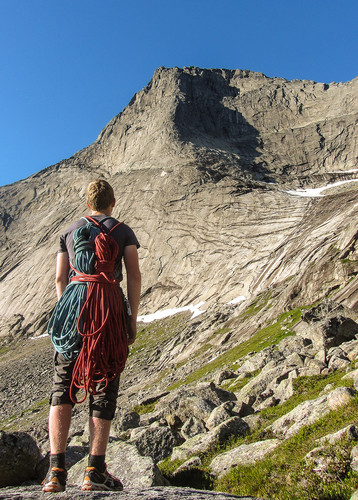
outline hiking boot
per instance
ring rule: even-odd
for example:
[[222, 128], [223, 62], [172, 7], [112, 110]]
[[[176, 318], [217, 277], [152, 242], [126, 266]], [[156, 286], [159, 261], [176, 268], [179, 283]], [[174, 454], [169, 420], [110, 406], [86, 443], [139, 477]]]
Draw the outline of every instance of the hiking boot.
[[60, 468], [52, 467], [48, 472], [45, 478], [42, 483], [42, 491], [45, 492], [53, 492], [53, 493], [65, 491], [66, 485], [67, 473], [65, 469]]
[[82, 487], [82, 491], [98, 491], [102, 490], [121, 491], [123, 490], [123, 486], [120, 480], [111, 475], [106, 469], [102, 474], [94, 467], [88, 467], [85, 469], [85, 473]]

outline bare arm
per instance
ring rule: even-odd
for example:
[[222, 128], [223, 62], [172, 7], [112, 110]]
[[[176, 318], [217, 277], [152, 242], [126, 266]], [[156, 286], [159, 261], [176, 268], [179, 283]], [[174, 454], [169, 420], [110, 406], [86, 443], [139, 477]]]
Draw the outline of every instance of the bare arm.
[[56, 275], [56, 281], [55, 279], [56, 286], [57, 298], [59, 300], [66, 287], [68, 283], [69, 267], [70, 269], [69, 263], [68, 252], [60, 252], [57, 254]]
[[127, 279], [127, 294], [132, 313], [128, 335], [129, 344], [133, 344], [136, 337], [136, 325], [138, 310], [141, 287], [141, 275], [139, 265], [137, 247], [134, 245], [129, 245], [124, 248], [124, 261], [126, 269]]

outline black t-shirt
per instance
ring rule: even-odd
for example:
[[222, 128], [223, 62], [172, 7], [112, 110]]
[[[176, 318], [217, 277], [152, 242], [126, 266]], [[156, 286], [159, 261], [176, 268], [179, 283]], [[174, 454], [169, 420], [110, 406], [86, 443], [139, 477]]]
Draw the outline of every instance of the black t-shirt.
[[[120, 282], [123, 278], [122, 271], [122, 259], [124, 252], [124, 246], [135, 245], [138, 249], [140, 245], [132, 229], [127, 225], [122, 223], [111, 232], [111, 235], [117, 243], [119, 248], [119, 252], [116, 261], [116, 268], [115, 273], [116, 277]], [[70, 226], [61, 234], [58, 252], [68, 252], [70, 263], [74, 266], [74, 245], [73, 234], [78, 228], [87, 224], [88, 222], [84, 217], [75, 222]], [[120, 222], [115, 218], [104, 215], [95, 215], [91, 217], [105, 227], [109, 231]]]

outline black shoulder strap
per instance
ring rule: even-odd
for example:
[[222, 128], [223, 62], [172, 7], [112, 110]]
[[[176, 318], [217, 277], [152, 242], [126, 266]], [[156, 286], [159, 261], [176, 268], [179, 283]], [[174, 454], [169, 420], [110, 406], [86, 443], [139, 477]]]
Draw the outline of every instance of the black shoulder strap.
[[122, 224], [123, 223], [119, 222], [118, 223], [114, 225], [114, 227], [109, 230], [106, 226], [104, 226], [103, 222], [112, 218], [113, 217], [108, 216], [103, 219], [100, 221], [98, 221], [93, 218], [89, 216], [85, 216], [84, 219], [93, 223], [103, 232], [107, 234], [109, 234], [118, 226]]

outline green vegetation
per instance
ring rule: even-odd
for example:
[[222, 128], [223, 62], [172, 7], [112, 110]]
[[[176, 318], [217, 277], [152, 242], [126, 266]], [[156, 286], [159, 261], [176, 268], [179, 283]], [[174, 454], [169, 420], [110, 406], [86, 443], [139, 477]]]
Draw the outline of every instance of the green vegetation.
[[25, 410], [20, 413], [14, 414], [5, 419], [0, 421], [0, 428], [5, 430], [8, 432], [18, 431], [22, 430], [25, 420], [28, 425], [28, 421], [34, 421], [38, 422], [47, 419], [49, 404], [49, 398], [44, 399], [34, 403]]
[[[202, 465], [195, 468], [195, 473], [191, 476], [187, 474], [176, 477], [175, 484], [188, 485], [188, 477], [192, 477], [190, 486], [200, 488], [210, 488], [238, 495], [250, 495], [272, 500], [347, 500], [358, 487], [358, 475], [350, 469], [350, 454], [355, 443], [343, 440], [333, 445], [325, 445], [319, 453], [327, 464], [326, 469], [319, 473], [313, 471], [313, 466], [305, 460], [307, 453], [318, 446], [316, 440], [356, 422], [358, 414], [358, 395], [348, 405], [331, 412], [319, 421], [302, 429], [295, 435], [285, 441], [262, 461], [250, 466], [240, 466], [233, 468], [228, 474], [214, 481], [210, 473], [210, 463], [216, 456], [243, 444], [247, 444], [274, 437], [267, 428], [273, 421], [286, 414], [302, 402], [317, 397], [329, 383], [334, 387], [351, 385], [351, 380], [341, 378], [346, 373], [342, 370], [331, 374], [297, 378], [294, 382], [295, 394], [282, 405], [266, 409], [261, 412], [257, 428], [246, 436], [240, 437], [233, 437], [224, 444], [201, 456]], [[158, 465], [164, 476], [173, 482], [173, 473], [182, 462], [168, 459]]]
[[304, 459], [307, 453], [317, 447], [316, 439], [323, 436], [336, 431], [352, 423], [357, 418], [358, 404], [358, 398], [355, 398], [349, 405], [331, 413], [317, 422], [300, 430], [296, 435], [285, 441], [268, 456], [263, 460], [252, 466], [242, 466], [236, 467], [229, 473], [215, 482], [215, 489], [239, 495], [250, 495], [279, 500], [330, 500], [349, 499], [353, 491], [358, 488], [358, 474], [352, 472], [350, 468], [350, 453], [355, 443], [344, 440], [338, 442], [334, 445], [327, 445], [319, 453], [328, 460], [327, 469], [319, 473], [313, 471], [313, 466]]
[[154, 411], [156, 402], [151, 402], [153, 403], [141, 404], [136, 405], [133, 407], [133, 411], [134, 411], [141, 415], [149, 413], [153, 411]]
[[4, 346], [0, 347], [0, 356], [7, 353], [7, 352], [11, 350], [11, 348], [7, 346]]
[[[236, 364], [238, 360], [253, 351], [259, 351], [268, 346], [278, 344], [284, 338], [294, 334], [292, 328], [299, 320], [301, 316], [301, 308], [295, 310], [286, 312], [280, 315], [274, 324], [257, 331], [249, 340], [245, 341], [229, 350], [223, 354], [208, 362], [187, 376], [184, 380], [178, 381], [171, 385], [168, 389], [172, 390], [184, 384], [188, 384], [203, 379], [212, 372], [221, 368], [237, 368]], [[256, 306], [248, 306], [251, 311], [251, 308]]]

